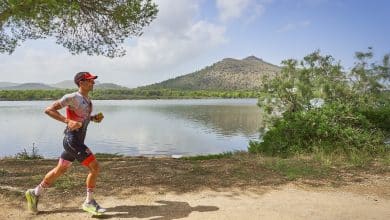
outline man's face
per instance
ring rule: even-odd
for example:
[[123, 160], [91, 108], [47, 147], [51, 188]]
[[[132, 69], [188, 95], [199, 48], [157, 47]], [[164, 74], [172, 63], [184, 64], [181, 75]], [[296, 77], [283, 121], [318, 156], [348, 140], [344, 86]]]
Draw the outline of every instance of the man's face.
[[94, 79], [84, 79], [86, 80], [82, 80], [80, 83], [80, 87], [89, 91], [92, 91], [93, 89], [94, 83], [95, 85]]

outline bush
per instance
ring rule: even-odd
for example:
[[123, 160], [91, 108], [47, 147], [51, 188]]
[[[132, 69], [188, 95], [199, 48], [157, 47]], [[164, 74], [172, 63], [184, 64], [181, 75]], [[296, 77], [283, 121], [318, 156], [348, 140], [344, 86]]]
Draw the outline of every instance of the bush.
[[385, 106], [380, 108], [372, 108], [361, 111], [362, 114], [373, 124], [377, 127], [383, 130], [388, 136], [390, 133], [390, 106], [388, 105]]
[[263, 153], [267, 155], [285, 157], [297, 154], [321, 152], [329, 155], [335, 153], [343, 154], [349, 157], [356, 154], [357, 151], [371, 155], [382, 154], [385, 150], [384, 142], [385, 136], [383, 131], [375, 126], [378, 124], [372, 122], [363, 114], [355, 110], [351, 106], [341, 103], [326, 105], [321, 108], [312, 109], [307, 111], [289, 112], [284, 113], [282, 118], [277, 119], [275, 123], [263, 137], [263, 142], [250, 141], [249, 152], [256, 153]]
[[16, 160], [17, 159], [24, 160], [32, 160], [43, 159], [43, 156], [38, 154], [38, 148], [35, 147], [33, 143], [31, 154], [27, 152], [27, 151], [24, 147], [23, 151], [20, 152], [15, 155]]

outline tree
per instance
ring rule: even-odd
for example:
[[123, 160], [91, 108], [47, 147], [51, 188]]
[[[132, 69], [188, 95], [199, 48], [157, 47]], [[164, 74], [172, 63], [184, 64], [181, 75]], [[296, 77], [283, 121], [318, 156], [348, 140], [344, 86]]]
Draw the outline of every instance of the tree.
[[[292, 60], [283, 61], [284, 66], [280, 74], [263, 82], [264, 87], [261, 92], [258, 104], [264, 113], [263, 117], [267, 118], [265, 126], [267, 130], [262, 137], [262, 142], [252, 141], [248, 150], [252, 152], [258, 152], [273, 155], [287, 156], [304, 153], [315, 153], [331, 155], [344, 155], [352, 160], [358, 156], [362, 158], [370, 156], [381, 155], [390, 151], [384, 145], [385, 138], [390, 135], [390, 98], [388, 88], [389, 78], [389, 54], [385, 55], [381, 65], [374, 63], [368, 64], [368, 60], [372, 58], [372, 52], [356, 52], [357, 63], [348, 74], [331, 56], [323, 56], [317, 51], [304, 57], [302, 61]], [[322, 100], [322, 105], [314, 105], [314, 100]]]
[[0, 2], [0, 53], [7, 53], [12, 54], [17, 46], [22, 42], [28, 39], [40, 39], [50, 37], [54, 37], [57, 44], [60, 44], [66, 48], [73, 54], [78, 54], [85, 52], [89, 55], [101, 55], [112, 57], [123, 56], [126, 50], [121, 46], [126, 38], [133, 36], [140, 36], [144, 27], [150, 24], [152, 20], [156, 17], [158, 10], [156, 5], [150, 0], [98, 0], [94, 1], [86, 0], [4, 0]]
[[373, 59], [373, 54], [372, 49], [373, 48], [369, 47], [367, 52], [356, 52], [355, 55], [357, 62], [352, 70], [349, 74], [349, 76], [353, 82], [353, 88], [356, 93], [359, 94], [359, 101], [367, 104], [374, 105], [383, 93], [383, 91], [390, 89], [389, 85], [390, 83], [390, 56], [388, 53], [383, 57], [382, 64], [378, 64], [374, 63], [369, 64], [370, 59]]
[[324, 102], [331, 102], [336, 100], [341, 101], [349, 98], [349, 89], [348, 80], [339, 63], [334, 61], [333, 56], [322, 56], [318, 50], [306, 56], [300, 62], [296, 60], [292, 59], [282, 61], [283, 67], [280, 74], [272, 78], [264, 80], [260, 98], [259, 99], [259, 105], [272, 124], [273, 118], [281, 116], [284, 111], [295, 112], [310, 109], [317, 106], [315, 102], [323, 101]]

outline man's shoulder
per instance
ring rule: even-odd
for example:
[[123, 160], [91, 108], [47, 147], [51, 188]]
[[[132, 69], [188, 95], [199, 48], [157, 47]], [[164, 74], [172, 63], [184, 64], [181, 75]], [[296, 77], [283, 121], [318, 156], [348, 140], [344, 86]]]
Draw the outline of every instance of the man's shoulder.
[[68, 93], [63, 96], [65, 97], [80, 97], [81, 95], [77, 92], [71, 92], [73, 93]]
[[81, 98], [78, 92], [72, 92], [74, 93], [69, 93], [64, 95], [60, 100], [64, 101], [69, 100], [67, 101], [74, 100], [79, 100]]

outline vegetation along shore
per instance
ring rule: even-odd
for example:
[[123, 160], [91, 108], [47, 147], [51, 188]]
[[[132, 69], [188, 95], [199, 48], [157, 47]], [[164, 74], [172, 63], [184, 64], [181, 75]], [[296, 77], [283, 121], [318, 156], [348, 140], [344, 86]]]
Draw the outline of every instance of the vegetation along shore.
[[[371, 51], [356, 53], [357, 64], [350, 72], [345, 73], [340, 65], [330, 56], [323, 56], [317, 51], [305, 57], [302, 61], [292, 60], [285, 60], [279, 75], [269, 75], [263, 79], [263, 87], [251, 95], [258, 97], [258, 104], [265, 119], [262, 141], [253, 141], [249, 143], [248, 152], [241, 152], [176, 159], [168, 158], [158, 158], [128, 157], [98, 154], [103, 163], [102, 182], [108, 193], [124, 186], [130, 187], [142, 185], [148, 187], [159, 187], [164, 190], [183, 191], [193, 190], [205, 187], [256, 186], [266, 184], [279, 184], [300, 179], [306, 180], [315, 184], [325, 184], [338, 185], [346, 181], [359, 181], [371, 175], [389, 176], [390, 148], [387, 142], [390, 132], [390, 99], [388, 87], [389, 73], [389, 56], [384, 56], [382, 64], [373, 63], [368, 64], [373, 55]], [[23, 189], [30, 183], [42, 178], [37, 175], [52, 165], [53, 161], [34, 156], [25, 151], [12, 158], [1, 159], [0, 186], [11, 186]], [[54, 187], [68, 189], [62, 193], [59, 189], [52, 197], [62, 197], [78, 188], [73, 186], [84, 183], [77, 178], [83, 168], [75, 166], [76, 172], [70, 172]], [[144, 95], [152, 97], [160, 95], [144, 88], [137, 93], [130, 89], [126, 95]], [[106, 90], [108, 93], [102, 93], [98, 90], [94, 92], [95, 98], [106, 97], [110, 94], [121, 95], [122, 90]], [[193, 96], [203, 97], [211, 94], [222, 94], [208, 91], [186, 91]], [[60, 97], [64, 91], [56, 90], [51, 92], [33, 91], [37, 94], [53, 94], [49, 98]], [[177, 97], [186, 92], [168, 93], [174, 90], [158, 88], [164, 95]], [[122, 179], [116, 177], [115, 169], [122, 173], [124, 169], [128, 169]], [[18, 91], [1, 91], [1, 94], [29, 94]], [[13, 194], [6, 189], [1, 188], [2, 193]], [[104, 166], [110, 166], [109, 171], [105, 171]], [[44, 98], [38, 95], [38, 99]]]

